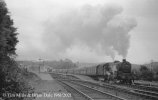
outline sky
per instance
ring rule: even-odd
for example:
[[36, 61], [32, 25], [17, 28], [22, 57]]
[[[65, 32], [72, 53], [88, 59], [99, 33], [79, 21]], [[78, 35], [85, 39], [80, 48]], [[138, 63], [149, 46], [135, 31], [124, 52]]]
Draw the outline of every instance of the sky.
[[5, 0], [10, 13], [11, 17], [14, 21], [14, 26], [18, 28], [18, 36], [19, 42], [17, 45], [17, 59], [22, 60], [38, 60], [39, 58], [47, 60], [56, 60], [68, 58], [74, 61], [83, 62], [103, 62], [116, 60], [120, 60], [124, 58], [133, 63], [140, 64], [151, 62], [151, 60], [158, 61], [158, 41], [157, 37], [158, 27], [158, 0]]

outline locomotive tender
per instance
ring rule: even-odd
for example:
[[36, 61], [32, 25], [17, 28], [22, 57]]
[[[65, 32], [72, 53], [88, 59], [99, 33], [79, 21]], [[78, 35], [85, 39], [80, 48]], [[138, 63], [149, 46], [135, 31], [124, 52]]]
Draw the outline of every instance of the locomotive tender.
[[99, 80], [101, 78], [105, 80], [103, 81], [109, 81], [118, 82], [119, 80], [119, 83], [124, 83], [131, 84], [133, 79], [133, 76], [131, 70], [131, 65], [128, 61], [127, 62], [124, 58], [122, 62], [118, 61], [110, 62], [97, 65], [91, 66], [92, 67], [87, 67], [76, 69], [59, 69], [55, 71], [56, 73], [73, 74], [86, 75], [94, 78], [95, 79]]

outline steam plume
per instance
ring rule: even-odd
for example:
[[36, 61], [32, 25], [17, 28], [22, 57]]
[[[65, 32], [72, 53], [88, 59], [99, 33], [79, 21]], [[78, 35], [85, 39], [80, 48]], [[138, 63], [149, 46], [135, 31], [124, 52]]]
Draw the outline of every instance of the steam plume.
[[136, 22], [134, 19], [130, 18], [126, 18], [121, 15], [121, 14], [123, 10], [122, 8], [118, 6], [106, 5], [101, 6], [103, 5], [94, 6], [86, 5], [78, 9], [72, 9], [61, 14], [55, 19], [57, 20], [52, 20], [50, 19], [49, 21], [45, 22], [45, 36], [43, 37], [48, 49], [52, 51], [52, 54], [61, 54], [59, 53], [64, 52], [68, 49], [79, 43], [84, 45], [95, 52], [104, 54], [109, 55], [114, 59], [116, 53], [124, 57], [124, 59], [127, 55], [130, 42], [130, 36], [129, 32], [136, 26]]

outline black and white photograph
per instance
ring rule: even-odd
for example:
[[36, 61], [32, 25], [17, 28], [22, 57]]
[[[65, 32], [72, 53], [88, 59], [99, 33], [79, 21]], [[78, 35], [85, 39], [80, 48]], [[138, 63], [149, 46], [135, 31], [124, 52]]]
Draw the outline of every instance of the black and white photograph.
[[0, 100], [158, 100], [158, 21], [158, 0], [0, 0]]

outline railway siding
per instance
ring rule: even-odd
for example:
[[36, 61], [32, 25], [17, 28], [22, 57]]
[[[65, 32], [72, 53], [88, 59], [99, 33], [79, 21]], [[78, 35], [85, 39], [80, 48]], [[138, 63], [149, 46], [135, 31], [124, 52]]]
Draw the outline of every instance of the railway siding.
[[[155, 96], [143, 93], [139, 91], [139, 92], [133, 89], [127, 88], [127, 87], [125, 88], [110, 84], [107, 84], [102, 82], [98, 82], [94, 81], [94, 82], [82, 80], [78, 79], [79, 78], [75, 79], [74, 75], [72, 78], [71, 75], [66, 75], [62, 74], [62, 76], [61, 74], [59, 80], [61, 80], [65, 81], [63, 80], [68, 81], [74, 81], [80, 83], [78, 82], [89, 83], [88, 87], [89, 86], [90, 86], [95, 89], [99, 89], [95, 86], [91, 86], [90, 84], [96, 85], [100, 85], [100, 86], [105, 88], [105, 87], [110, 89], [112, 92], [112, 90], [116, 92], [115, 93], [114, 96], [115, 94], [118, 95], [123, 92], [127, 94], [126, 96], [135, 95], [136, 97], [133, 97], [135, 96], [126, 99], [131, 100], [138, 100], [136, 99], [143, 100], [158, 100], [157, 96], [155, 94]], [[138, 98], [139, 95], [140, 98]], [[141, 98], [143, 99], [140, 99]]]

